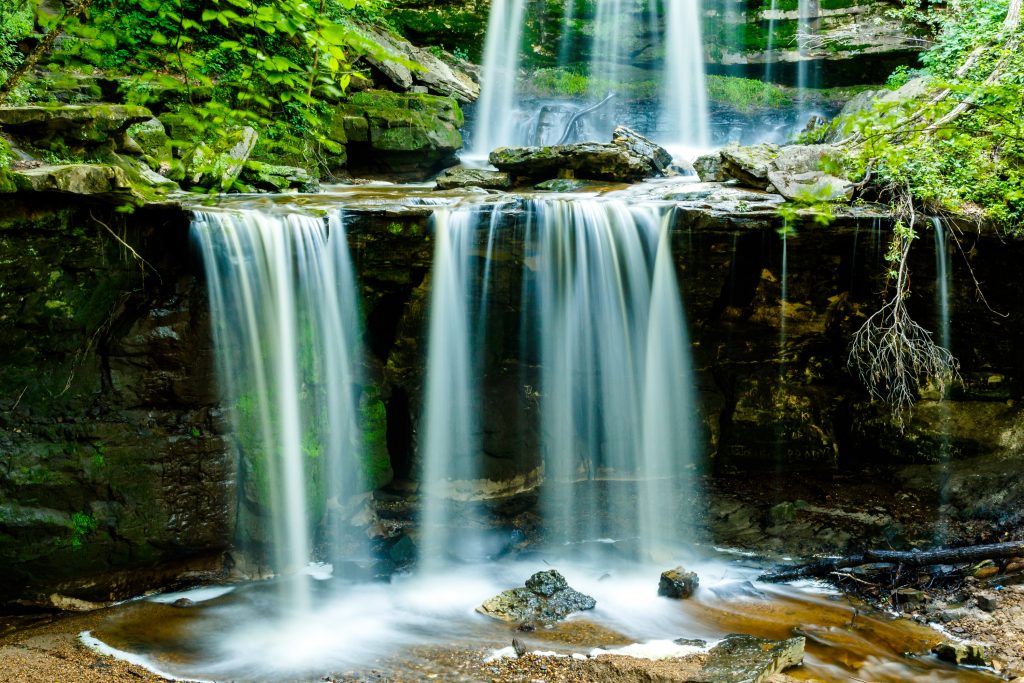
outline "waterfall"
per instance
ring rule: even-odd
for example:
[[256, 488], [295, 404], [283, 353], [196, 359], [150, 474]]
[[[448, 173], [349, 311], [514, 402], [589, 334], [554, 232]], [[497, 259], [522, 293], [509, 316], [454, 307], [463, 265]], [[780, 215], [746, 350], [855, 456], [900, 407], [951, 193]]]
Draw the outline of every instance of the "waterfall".
[[490, 151], [502, 145], [518, 144], [514, 138], [517, 96], [517, 75], [520, 58], [525, 5], [525, 0], [492, 0], [485, 44], [481, 92], [477, 107], [471, 157], [486, 159]]
[[[276, 572], [299, 573], [314, 559], [336, 560], [344, 529], [330, 523], [324, 533], [327, 555], [314, 556], [314, 528], [328, 511], [340, 509], [363, 485], [357, 389], [361, 386], [358, 297], [341, 212], [333, 213], [327, 220], [295, 213], [281, 214], [242, 210], [195, 213], [191, 229], [203, 255], [221, 384], [232, 415], [240, 466], [241, 514], [254, 504], [265, 511], [238, 524], [249, 536], [240, 542], [270, 547]], [[286, 607], [300, 613], [311, 608], [310, 590], [306, 579], [283, 581]]]
[[661, 549], [681, 542], [693, 496], [685, 487], [695, 459], [692, 384], [686, 328], [672, 263], [669, 226], [672, 216], [655, 207], [630, 207], [625, 202], [593, 200], [536, 200], [530, 208], [538, 241], [537, 286], [539, 324], [532, 332], [538, 335], [542, 369], [541, 384], [542, 435], [545, 460], [544, 510], [546, 527], [551, 538], [571, 543], [607, 539], [635, 541], [641, 558], [650, 559]]
[[[475, 525], [474, 484], [479, 478], [481, 457], [480, 414], [482, 374], [479, 356], [486, 343], [485, 325], [493, 251], [500, 212], [491, 211], [486, 249], [482, 258], [477, 240], [481, 224], [487, 215], [477, 207], [463, 208], [438, 208], [434, 214], [435, 248], [432, 268], [423, 430], [421, 480], [423, 506], [420, 513], [421, 542], [419, 552], [420, 568], [425, 573], [437, 573], [476, 539], [464, 530]], [[456, 520], [461, 530], [455, 533]]]

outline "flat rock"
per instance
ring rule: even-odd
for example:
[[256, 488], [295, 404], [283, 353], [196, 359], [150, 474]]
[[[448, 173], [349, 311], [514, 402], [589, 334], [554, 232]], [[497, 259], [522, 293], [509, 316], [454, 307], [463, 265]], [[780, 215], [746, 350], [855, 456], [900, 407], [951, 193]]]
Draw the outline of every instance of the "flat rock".
[[572, 613], [592, 609], [596, 606], [596, 601], [591, 597], [570, 588], [562, 575], [553, 569], [533, 574], [526, 582], [525, 587], [505, 591], [489, 599], [477, 608], [478, 612], [503, 621], [516, 623], [531, 621], [542, 624], [548, 624], [560, 621]]
[[14, 183], [19, 191], [34, 192], [57, 192], [80, 195], [97, 195], [130, 194], [132, 190], [131, 183], [123, 170], [114, 166], [94, 164], [69, 164], [67, 165], [45, 166], [13, 172]]
[[438, 190], [459, 189], [467, 187], [474, 187], [503, 190], [511, 187], [512, 183], [511, 176], [506, 172], [483, 169], [476, 169], [461, 167], [452, 167], [442, 172], [436, 180]]
[[533, 179], [576, 178], [622, 182], [630, 182], [662, 175], [672, 162], [671, 155], [659, 146], [627, 128], [621, 126], [616, 128], [612, 143], [597, 143], [589, 142], [541, 147], [501, 147], [491, 152], [489, 160], [492, 165], [515, 176]]

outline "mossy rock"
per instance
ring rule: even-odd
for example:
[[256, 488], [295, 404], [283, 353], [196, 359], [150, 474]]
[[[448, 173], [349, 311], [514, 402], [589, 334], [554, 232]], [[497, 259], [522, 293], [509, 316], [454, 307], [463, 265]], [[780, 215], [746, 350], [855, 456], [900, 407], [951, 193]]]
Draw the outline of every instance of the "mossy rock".
[[385, 91], [367, 91], [354, 94], [336, 110], [328, 126], [334, 139], [344, 138], [347, 142], [349, 165], [357, 169], [419, 177], [424, 177], [449, 164], [463, 144], [459, 128], [464, 122], [462, 111], [454, 98], [415, 93], [396, 93]]

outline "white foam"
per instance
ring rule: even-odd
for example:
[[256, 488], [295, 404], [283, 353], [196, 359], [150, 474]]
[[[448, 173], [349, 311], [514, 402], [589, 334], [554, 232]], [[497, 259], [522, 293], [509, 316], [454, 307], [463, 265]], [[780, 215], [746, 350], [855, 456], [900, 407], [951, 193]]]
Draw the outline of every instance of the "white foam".
[[332, 564], [321, 562], [309, 562], [303, 570], [303, 574], [307, 575], [316, 580], [321, 581], [329, 580], [333, 575], [334, 568]]
[[603, 655], [614, 655], [630, 657], [638, 659], [657, 660], [686, 657], [707, 651], [708, 647], [678, 644], [672, 640], [654, 640], [640, 643], [636, 643], [619, 648], [610, 649], [596, 648], [590, 651], [590, 656], [595, 657]]
[[79, 634], [80, 641], [88, 648], [102, 655], [110, 656], [125, 662], [139, 666], [158, 676], [174, 681], [180, 681], [188, 683], [218, 683], [212, 680], [195, 678], [181, 678], [156, 667], [144, 657], [111, 647], [92, 636], [90, 631], [84, 631]]
[[230, 586], [210, 586], [181, 591], [161, 594], [147, 598], [147, 601], [164, 604], [170, 604], [182, 599], [187, 599], [194, 603], [199, 603], [215, 599], [234, 591], [236, 587]]

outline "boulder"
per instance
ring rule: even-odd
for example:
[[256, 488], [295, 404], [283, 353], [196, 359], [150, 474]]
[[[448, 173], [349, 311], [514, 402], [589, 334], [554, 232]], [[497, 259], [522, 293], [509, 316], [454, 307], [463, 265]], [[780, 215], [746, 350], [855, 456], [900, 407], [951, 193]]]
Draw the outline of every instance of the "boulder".
[[612, 143], [594, 143], [590, 142], [542, 147], [502, 147], [491, 152], [489, 160], [492, 165], [515, 176], [533, 179], [546, 179], [572, 177], [620, 182], [630, 182], [662, 175], [672, 162], [671, 156], [667, 151], [631, 130], [621, 126], [616, 128]]
[[485, 601], [476, 611], [499, 620], [513, 623], [530, 621], [545, 624], [557, 622], [576, 612], [592, 609], [596, 606], [596, 601], [591, 597], [570, 588], [562, 575], [553, 569], [533, 574], [526, 582], [525, 587], [508, 590]]
[[853, 184], [831, 172], [840, 168], [842, 155], [838, 147], [828, 144], [775, 146], [769, 143], [743, 147], [727, 147], [721, 151], [721, 175], [736, 180], [746, 187], [777, 192], [789, 200], [838, 201], [849, 201], [853, 195]]
[[509, 189], [512, 184], [510, 175], [506, 172], [467, 168], [459, 166], [446, 169], [436, 179], [436, 189], [441, 190], [456, 189], [468, 187], [476, 187], [502, 190]]
[[452, 97], [463, 103], [473, 102], [479, 97], [480, 87], [469, 75], [443, 61], [431, 52], [417, 47], [397, 36], [379, 30], [363, 27], [363, 32], [383, 50], [365, 55], [365, 59], [378, 70], [400, 90], [415, 92], [415, 89], [441, 96]]
[[17, 171], [12, 173], [17, 190], [28, 192], [56, 192], [89, 196], [132, 195], [131, 183], [123, 170], [115, 166], [94, 164], [68, 164], [53, 166], [44, 165], [40, 167]]
[[253, 128], [246, 126], [232, 132], [212, 146], [204, 142], [199, 142], [185, 158], [186, 180], [190, 185], [225, 191], [229, 190], [237, 179], [256, 144], [258, 135]]
[[771, 185], [780, 195], [791, 201], [851, 201], [853, 197], [854, 185], [848, 181], [839, 177], [819, 171], [800, 173], [789, 173], [778, 171], [770, 171], [768, 175]]
[[778, 673], [802, 663], [805, 649], [805, 638], [798, 637], [780, 641], [774, 641], [748, 635], [734, 635], [728, 636], [709, 651], [707, 660], [697, 681], [709, 683], [759, 683]]
[[612, 143], [624, 147], [635, 155], [643, 158], [650, 159], [652, 167], [656, 170], [655, 175], [663, 175], [673, 164], [673, 158], [669, 152], [655, 143], [632, 130], [624, 126], [618, 126], [613, 130]]
[[459, 129], [463, 123], [463, 115], [456, 100], [452, 98], [410, 93], [401, 94], [385, 91], [367, 91], [354, 94], [334, 112], [329, 128], [332, 139], [347, 142], [348, 168], [363, 173], [384, 173], [410, 179], [424, 178], [455, 161], [455, 153], [463, 146]]
[[682, 566], [662, 572], [659, 584], [658, 595], [675, 599], [686, 599], [693, 595], [699, 584], [699, 576], [693, 572], [687, 572]]
[[304, 169], [291, 166], [269, 164], [248, 159], [243, 165], [239, 177], [242, 182], [259, 190], [270, 192], [282, 192], [288, 190], [294, 190], [311, 193], [319, 191], [319, 181]]

